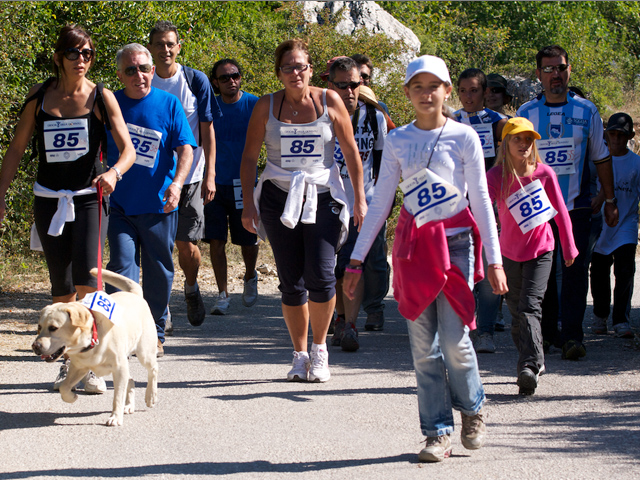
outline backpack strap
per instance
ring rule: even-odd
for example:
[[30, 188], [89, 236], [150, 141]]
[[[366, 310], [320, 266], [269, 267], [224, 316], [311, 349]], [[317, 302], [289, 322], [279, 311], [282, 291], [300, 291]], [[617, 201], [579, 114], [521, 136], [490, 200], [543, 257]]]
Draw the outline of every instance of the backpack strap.
[[[195, 73], [193, 69], [189, 67], [182, 65], [182, 70], [184, 74], [186, 81], [187, 85], [192, 93], [197, 99], [197, 95], [193, 85], [195, 77]], [[198, 146], [202, 146], [202, 137], [200, 128], [200, 121], [198, 121]]]
[[42, 104], [45, 93], [47, 88], [52, 84], [55, 79], [54, 77], [50, 77], [44, 82], [36, 92], [25, 100], [20, 110], [19, 114], [21, 115], [24, 110], [29, 103], [35, 99], [37, 100], [35, 111], [35, 115], [37, 116], [37, 112]]
[[105, 126], [106, 130], [111, 130], [111, 126], [107, 111], [106, 106], [104, 102], [104, 93], [103, 95], [104, 87], [104, 83], [100, 82], [96, 86], [97, 93], [96, 96], [96, 103], [102, 117], [102, 121]]
[[[365, 122], [368, 122], [373, 134], [374, 138], [374, 146], [377, 141], [379, 133], [379, 128], [377, 120], [376, 113], [377, 109], [372, 105], [366, 102], [366, 118]], [[374, 184], [377, 183], [378, 178], [380, 169], [381, 162], [382, 152], [374, 149], [372, 152], [373, 161], [372, 162], [372, 171], [374, 180]]]

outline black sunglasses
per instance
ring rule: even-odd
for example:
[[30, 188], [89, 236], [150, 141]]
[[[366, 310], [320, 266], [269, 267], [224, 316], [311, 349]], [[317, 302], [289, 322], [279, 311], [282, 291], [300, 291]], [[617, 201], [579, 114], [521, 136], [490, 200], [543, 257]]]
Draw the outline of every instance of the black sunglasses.
[[569, 66], [568, 64], [559, 64], [561, 65], [553, 66], [549, 66], [543, 67], [542, 66], [541, 71], [548, 74], [554, 72], [552, 71], [556, 70], [559, 72], [563, 72], [567, 70]]
[[346, 90], [347, 88], [351, 88], [351, 90], [355, 90], [357, 88], [361, 85], [361, 82], [332, 82], [336, 88], [337, 88], [341, 90]]
[[124, 70], [124, 74], [131, 77], [137, 74], [138, 70], [143, 73], [150, 73], [153, 67], [149, 64], [140, 64], [142, 65], [134, 66], [130, 66], [125, 68]]
[[489, 90], [494, 94], [506, 93], [506, 91], [504, 88], [498, 87], [490, 87]]
[[369, 74], [363, 73], [360, 74], [360, 75], [363, 80], [365, 80], [365, 81], [370, 79], [371, 78]]
[[231, 74], [223, 74], [219, 76], [216, 78], [219, 82], [224, 83], [228, 83], [231, 79], [236, 80], [237, 80], [241, 78], [241, 76], [239, 72], [235, 72]]
[[80, 50], [77, 48], [67, 48], [63, 54], [66, 59], [70, 61], [74, 61], [78, 59], [81, 54], [84, 61], [88, 62], [92, 59], [94, 54], [94, 50], [90, 49], [84, 49]]

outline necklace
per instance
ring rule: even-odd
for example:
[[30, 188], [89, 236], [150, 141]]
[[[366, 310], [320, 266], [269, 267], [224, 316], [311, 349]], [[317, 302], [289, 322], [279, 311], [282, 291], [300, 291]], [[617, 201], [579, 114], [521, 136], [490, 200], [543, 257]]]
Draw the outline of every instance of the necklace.
[[293, 116], [297, 116], [299, 112], [295, 110], [292, 104], [288, 102], [290, 107], [291, 107]]

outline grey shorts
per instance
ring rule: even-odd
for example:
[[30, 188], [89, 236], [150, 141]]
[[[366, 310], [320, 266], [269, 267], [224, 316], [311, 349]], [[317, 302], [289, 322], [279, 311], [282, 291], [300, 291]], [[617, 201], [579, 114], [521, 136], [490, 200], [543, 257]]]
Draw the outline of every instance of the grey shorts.
[[176, 237], [176, 241], [195, 242], [202, 239], [204, 234], [204, 204], [201, 195], [201, 189], [202, 181], [184, 185], [181, 194], [178, 213], [178, 224]]

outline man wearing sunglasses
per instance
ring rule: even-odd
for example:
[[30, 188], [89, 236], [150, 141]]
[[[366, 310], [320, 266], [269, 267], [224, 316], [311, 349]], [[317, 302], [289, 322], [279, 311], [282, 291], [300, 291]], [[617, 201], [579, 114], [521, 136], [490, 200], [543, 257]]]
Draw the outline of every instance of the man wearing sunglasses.
[[[363, 54], [355, 54], [350, 57], [358, 64], [360, 71], [360, 76], [362, 80], [362, 85], [367, 87], [371, 87], [372, 78], [373, 72], [373, 65], [371, 59], [367, 55]], [[386, 114], [389, 115], [389, 111], [387, 105], [381, 101], [378, 100], [378, 104], [382, 107]]]
[[241, 302], [247, 307], [254, 306], [258, 297], [258, 277], [255, 269], [258, 255], [257, 235], [246, 230], [242, 224], [243, 205], [240, 178], [240, 166], [246, 139], [249, 120], [259, 97], [241, 90], [242, 70], [235, 60], [226, 58], [218, 61], [212, 67], [210, 79], [215, 92], [220, 100], [219, 104], [223, 113], [223, 117], [214, 119], [217, 152], [216, 171], [216, 195], [212, 201], [205, 206], [205, 234], [204, 239], [210, 243], [210, 257], [219, 292], [211, 313], [215, 315], [224, 315], [228, 312], [230, 299], [228, 293], [227, 262], [225, 248], [229, 230], [232, 243], [240, 246], [245, 265], [244, 286]]
[[[358, 230], [353, 221], [354, 194], [339, 143], [336, 139], [334, 158], [340, 170], [350, 207], [350, 225], [348, 239], [339, 251], [335, 271], [337, 281], [336, 290], [336, 309], [337, 315], [331, 345], [339, 346], [346, 351], [355, 351], [360, 347], [356, 323], [365, 292], [365, 283], [369, 282], [369, 286], [374, 286], [372, 293], [379, 297], [380, 315], [376, 316], [375, 330], [382, 330], [384, 304], [381, 302], [388, 290], [384, 232], [385, 228], [381, 228], [382, 238], [376, 238], [371, 250], [374, 254], [382, 252], [384, 262], [380, 271], [371, 268], [369, 255], [365, 261], [364, 273], [356, 289], [355, 297], [352, 301], [342, 291], [342, 280], [358, 236]], [[387, 130], [385, 115], [374, 106], [365, 104], [360, 98], [360, 89], [368, 89], [369, 97], [373, 94], [367, 87], [361, 86], [360, 70], [358, 64], [350, 57], [336, 57], [327, 62], [328, 86], [341, 97], [351, 117], [355, 137], [363, 167], [364, 188], [367, 204], [372, 200], [375, 188], [373, 171], [374, 157], [381, 157]], [[378, 296], [378, 290], [382, 290], [382, 294]]]
[[[150, 32], [148, 46], [157, 68], [151, 85], [176, 96], [181, 102], [198, 146], [194, 151], [193, 163], [181, 194], [176, 242], [180, 266], [185, 274], [184, 292], [187, 305], [187, 316], [190, 323], [195, 326], [202, 325], [206, 314], [202, 297], [197, 282], [197, 276], [201, 261], [201, 255], [197, 243], [204, 236], [204, 206], [215, 197], [215, 159], [216, 151], [213, 119], [222, 115], [213, 93], [209, 81], [204, 73], [179, 64], [176, 59], [181, 49], [180, 39], [176, 25], [166, 21], [158, 21]], [[172, 334], [172, 325], [167, 332]]]
[[[151, 54], [144, 46], [136, 43], [127, 45], [118, 51], [116, 58], [118, 78], [125, 88], [114, 93], [119, 104], [136, 152], [136, 162], [122, 178], [117, 190], [110, 196], [111, 212], [108, 230], [110, 249], [110, 260], [107, 268], [138, 282], [141, 268], [144, 276], [142, 284], [144, 298], [148, 303], [155, 321], [158, 335], [158, 356], [162, 356], [168, 307], [174, 273], [172, 254], [178, 221], [178, 206], [183, 186], [191, 168], [196, 143], [182, 106], [175, 96], [152, 87], [154, 70]], [[109, 167], [116, 163], [118, 150], [109, 132], [107, 149]]]
[[[555, 258], [543, 305], [542, 330], [545, 350], [557, 341], [564, 359], [576, 360], [586, 355], [586, 349], [583, 343], [583, 319], [586, 307], [588, 268], [586, 260], [591, 226], [592, 209], [597, 212], [602, 205], [593, 205], [589, 186], [590, 172], [595, 167], [606, 201], [604, 208], [605, 220], [610, 227], [618, 223], [618, 212], [614, 195], [611, 157], [603, 138], [603, 124], [596, 106], [591, 102], [570, 92], [568, 87], [571, 71], [567, 52], [559, 45], [543, 47], [536, 56], [537, 66], [536, 72], [544, 90], [542, 94], [520, 107], [516, 115], [530, 119], [541, 138], [537, 143], [542, 161], [554, 169], [570, 214], [574, 236], [579, 255], [570, 267], [562, 266], [562, 283], [559, 300], [555, 283]], [[558, 337], [557, 325], [559, 310], [562, 314], [561, 320], [562, 330]], [[560, 243], [556, 237], [556, 250]]]

